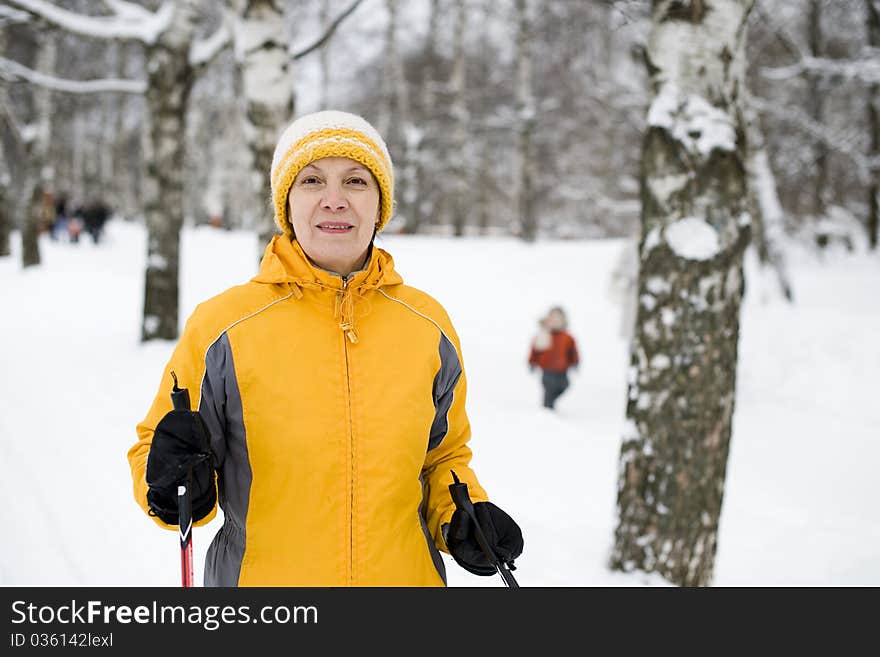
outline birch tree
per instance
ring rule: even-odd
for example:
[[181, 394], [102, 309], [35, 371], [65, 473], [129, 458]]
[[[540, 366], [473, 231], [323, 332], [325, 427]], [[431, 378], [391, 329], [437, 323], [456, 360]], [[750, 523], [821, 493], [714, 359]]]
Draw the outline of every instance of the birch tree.
[[[50, 92], [46, 88], [32, 87], [27, 97], [27, 109], [24, 117], [18, 117], [6, 89], [0, 87], [0, 110], [10, 138], [14, 143], [15, 154], [8, 157], [9, 161], [17, 164], [17, 198], [8, 207], [16, 225], [20, 228], [21, 240], [21, 264], [25, 268], [40, 264], [39, 235], [51, 218], [47, 213], [47, 201], [51, 200], [49, 187], [52, 173], [47, 160], [51, 134], [51, 122], [52, 100]], [[35, 29], [30, 49], [34, 63], [34, 75], [50, 76], [54, 68], [56, 53], [54, 41], [47, 34], [45, 29]], [[17, 81], [16, 77], [0, 68], [0, 76], [9, 81]], [[8, 232], [11, 226], [8, 222], [5, 230], [8, 250]], [[26, 22], [19, 14], [15, 22]], [[6, 61], [5, 57], [1, 57], [0, 62]]]
[[384, 95], [387, 103], [382, 120], [389, 150], [395, 163], [395, 177], [396, 197], [400, 204], [399, 214], [403, 215], [404, 222], [411, 211], [414, 200], [411, 180], [414, 176], [412, 163], [415, 147], [415, 137], [410, 108], [409, 91], [405, 75], [404, 64], [399, 44], [400, 6], [399, 0], [386, 0], [388, 22], [386, 28], [383, 84], [386, 86]]
[[[51, 218], [51, 211], [47, 212], [47, 200], [51, 199], [52, 168], [47, 158], [51, 137], [52, 94], [47, 88], [35, 87], [33, 93], [34, 112], [31, 123], [25, 128], [26, 137], [24, 141], [25, 163], [24, 187], [23, 196], [26, 202], [21, 230], [22, 248], [22, 267], [39, 265], [41, 261], [39, 246], [39, 234]], [[57, 51], [54, 39], [43, 31], [39, 31], [37, 40], [36, 70], [40, 73], [49, 75], [54, 71]]]
[[11, 179], [8, 168], [6, 164], [5, 152], [5, 148], [0, 148], [0, 258], [11, 255], [10, 239], [11, 225], [9, 213], [9, 195], [8, 191], [11, 183]]
[[[823, 216], [826, 210], [826, 197], [828, 182], [828, 147], [819, 139], [814, 146], [815, 178], [812, 188], [813, 202], [813, 213], [816, 218]], [[807, 28], [808, 32], [808, 44], [811, 58], [819, 60], [823, 55], [822, 12], [822, 0], [809, 0]], [[821, 125], [824, 120], [824, 81], [819, 75], [809, 74], [809, 83], [808, 109], [810, 117], [814, 123]]]
[[616, 529], [610, 563], [614, 570], [655, 572], [678, 586], [703, 586], [711, 584], [734, 408], [740, 304], [743, 292], [743, 254], [749, 240], [744, 136], [738, 121], [744, 78], [746, 21], [754, 0], [677, 1], [655, 0], [646, 54], [652, 92], [642, 150], [642, 233], [639, 246], [638, 309], [632, 346], [625, 429], [620, 450]]
[[436, 49], [440, 11], [440, 0], [429, 0], [428, 21], [428, 28], [422, 51], [423, 67], [416, 91], [421, 108], [421, 128], [413, 133], [413, 154], [412, 158], [414, 170], [409, 193], [412, 201], [406, 215], [403, 231], [409, 234], [418, 233], [426, 216], [433, 213], [433, 196], [427, 193], [425, 181], [430, 169], [429, 160], [434, 147], [432, 126], [435, 120], [436, 84], [435, 60], [437, 56]]
[[449, 170], [451, 181], [450, 191], [451, 221], [455, 235], [461, 237], [464, 233], [469, 205], [467, 197], [470, 191], [466, 182], [469, 178], [468, 153], [468, 125], [469, 119], [467, 101], [467, 76], [465, 42], [465, 37], [468, 15], [464, 0], [455, 0], [455, 26], [453, 34], [453, 56], [452, 71], [449, 85], [452, 96], [451, 112], [452, 128]]
[[793, 298], [792, 283], [788, 275], [783, 247], [785, 214], [778, 195], [776, 180], [771, 167], [759, 116], [746, 101], [744, 109], [745, 113], [741, 121], [744, 126], [748, 145], [746, 165], [749, 195], [749, 207], [752, 220], [752, 237], [761, 265], [773, 269], [783, 296], [790, 302]]
[[178, 336], [179, 289], [178, 281], [180, 233], [183, 223], [183, 152], [189, 96], [197, 73], [225, 46], [229, 39], [225, 25], [203, 42], [194, 39], [199, 0], [167, 0], [155, 13], [126, 0], [103, 0], [112, 13], [108, 16], [89, 16], [66, 10], [44, 0], [10, 0], [14, 5], [68, 32], [91, 38], [137, 42], [144, 48], [147, 74], [146, 97], [149, 120], [149, 138], [145, 155], [147, 161], [144, 200], [148, 238], [141, 340], [174, 339]]
[[271, 162], [278, 137], [294, 114], [295, 101], [294, 78], [291, 68], [297, 60], [316, 50], [321, 49], [343, 20], [355, 10], [362, 0], [354, 0], [324, 28], [323, 32], [312, 42], [300, 49], [291, 48], [289, 36], [285, 27], [285, 3], [278, 0], [227, 0], [230, 9], [235, 55], [241, 78], [244, 97], [245, 138], [252, 157], [250, 175], [258, 197], [266, 199], [266, 205], [258, 215], [257, 228], [260, 247], [258, 255], [262, 255], [263, 248], [276, 231], [273, 212], [269, 199]]
[[[876, 250], [878, 242], [878, 229], [880, 229], [880, 180], [880, 79], [869, 85], [867, 90], [868, 124], [870, 136], [870, 150], [869, 157], [874, 163], [868, 188], [868, 201], [869, 213], [867, 226], [869, 245], [872, 250]], [[866, 0], [868, 35], [868, 45], [876, 53], [880, 53], [880, 2], [876, 0]]]
[[250, 178], [258, 198], [265, 199], [265, 207], [259, 212], [256, 227], [260, 246], [258, 250], [261, 256], [264, 247], [275, 231], [273, 216], [269, 203], [269, 175], [275, 145], [280, 132], [292, 116], [295, 104], [293, 78], [289, 71], [288, 45], [289, 41], [284, 18], [284, 3], [279, 0], [228, 0], [235, 16], [233, 33], [236, 62], [239, 68], [244, 96], [244, 134], [251, 156]]
[[516, 109], [518, 126], [517, 139], [519, 160], [517, 205], [520, 234], [525, 241], [535, 241], [537, 234], [537, 221], [534, 213], [533, 200], [533, 134], [536, 122], [536, 111], [532, 88], [532, 35], [530, 9], [528, 0], [516, 0], [517, 37], [516, 42]]

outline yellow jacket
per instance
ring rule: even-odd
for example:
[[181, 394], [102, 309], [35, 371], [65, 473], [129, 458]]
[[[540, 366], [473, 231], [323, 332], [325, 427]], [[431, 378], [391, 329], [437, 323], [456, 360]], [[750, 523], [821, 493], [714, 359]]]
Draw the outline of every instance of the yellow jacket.
[[[137, 427], [139, 440], [128, 452], [137, 503], [147, 511], [145, 469], [154, 429], [171, 407], [172, 369], [206, 423], [217, 470], [218, 499], [225, 518], [206, 555], [205, 584], [211, 586], [444, 586], [445, 570], [438, 550], [447, 550], [440, 530], [455, 511], [448, 490], [454, 469], [475, 502], [489, 499], [470, 467], [470, 428], [465, 409], [466, 385], [458, 337], [443, 307], [427, 294], [403, 284], [388, 253], [374, 245], [366, 267], [345, 280], [310, 263], [297, 242], [278, 235], [267, 245], [258, 276], [199, 305], [190, 317], [162, 377], [158, 393], [145, 419]], [[197, 524], [206, 524], [216, 515], [216, 508]], [[164, 528], [176, 529], [154, 518]]]

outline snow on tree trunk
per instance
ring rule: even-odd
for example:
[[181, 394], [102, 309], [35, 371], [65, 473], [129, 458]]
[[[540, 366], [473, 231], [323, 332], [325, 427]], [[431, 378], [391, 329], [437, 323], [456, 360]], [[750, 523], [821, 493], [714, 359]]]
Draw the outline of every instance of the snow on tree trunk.
[[534, 241], [537, 235], [537, 220], [534, 214], [533, 199], [533, 152], [532, 137], [536, 124], [535, 107], [531, 81], [532, 61], [532, 31], [528, 0], [516, 0], [517, 35], [516, 40], [516, 106], [518, 118], [518, 152], [519, 156], [518, 217], [521, 237], [527, 241]]
[[244, 122], [244, 135], [252, 157], [251, 175], [257, 198], [265, 199], [265, 205], [258, 209], [256, 226], [259, 238], [258, 255], [262, 255], [263, 247], [277, 231], [274, 220], [274, 213], [269, 201], [270, 171], [274, 149], [281, 132], [292, 118], [295, 100], [293, 79], [289, 72], [288, 37], [286, 32], [283, 3], [273, 0], [230, 0], [236, 16], [234, 31], [236, 60], [240, 69], [245, 103]]
[[157, 339], [173, 340], [178, 337], [179, 288], [178, 284], [180, 232], [183, 225], [184, 191], [184, 155], [187, 106], [194, 79], [194, 70], [189, 61], [189, 52], [194, 30], [195, 0], [183, 0], [175, 9], [174, 19], [155, 44], [146, 47], [148, 86], [146, 97], [150, 121], [144, 199], [148, 239], [144, 303], [141, 337], [142, 341]]
[[[880, 228], [880, 197], [880, 172], [875, 164], [870, 173], [871, 179], [868, 190], [868, 197], [869, 214], [867, 227], [870, 249], [876, 250], [878, 242], [878, 228]], [[876, 160], [880, 158], [880, 84], [869, 85], [868, 92], [868, 114], [871, 149], [871, 157]], [[880, 4], [875, 0], [867, 0], [868, 28], [868, 40], [869, 46], [875, 49], [880, 49]]]
[[646, 55], [653, 89], [642, 153], [642, 229], [638, 286], [639, 304], [632, 346], [625, 429], [620, 452], [617, 503], [618, 522], [610, 562], [612, 570], [654, 572], [678, 586], [703, 586], [711, 584], [734, 405], [740, 306], [743, 290], [743, 255], [749, 240], [744, 140], [738, 117], [744, 82], [744, 52], [746, 21], [754, 0], [655, 1]]

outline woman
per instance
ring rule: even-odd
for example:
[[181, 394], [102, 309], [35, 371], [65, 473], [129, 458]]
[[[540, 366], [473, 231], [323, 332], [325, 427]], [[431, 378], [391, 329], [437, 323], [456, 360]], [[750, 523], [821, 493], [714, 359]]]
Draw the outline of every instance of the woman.
[[[257, 277], [198, 305], [168, 363], [151, 410], [137, 428], [139, 439], [129, 452], [136, 501], [164, 528], [177, 529], [176, 489], [188, 467], [193, 467], [193, 517], [197, 525], [211, 521], [220, 505], [225, 518], [206, 555], [205, 586], [443, 586], [447, 580], [439, 549], [450, 553], [458, 564], [478, 575], [496, 573], [477, 545], [472, 522], [454, 508], [449, 492], [453, 472], [468, 486], [479, 520], [499, 558], [509, 561], [520, 555], [523, 543], [519, 526], [491, 501], [470, 467], [470, 428], [465, 409], [466, 386], [458, 337], [443, 307], [429, 295], [403, 284], [391, 256], [372, 241], [392, 216], [394, 178], [391, 160], [381, 135], [359, 115], [324, 110], [299, 118], [284, 131], [276, 147], [270, 176], [275, 217], [281, 232], [267, 246]], [[171, 410], [172, 372], [191, 395], [194, 412]]]
[[547, 315], [539, 323], [539, 329], [532, 343], [528, 361], [530, 369], [540, 368], [542, 372], [543, 404], [545, 408], [553, 409], [557, 400], [569, 386], [568, 369], [578, 367], [579, 358], [575, 340], [567, 330], [567, 320], [564, 310], [558, 306], [550, 309]]

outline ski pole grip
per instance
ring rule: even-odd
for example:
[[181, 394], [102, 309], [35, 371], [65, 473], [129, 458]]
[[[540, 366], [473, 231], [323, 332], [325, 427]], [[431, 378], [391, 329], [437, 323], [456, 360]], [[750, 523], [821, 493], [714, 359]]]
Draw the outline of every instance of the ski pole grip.
[[449, 486], [450, 494], [457, 509], [460, 509], [470, 516], [475, 518], [475, 514], [472, 502], [469, 497], [468, 488], [466, 483], [461, 483], [454, 471], [451, 471], [453, 477], [454, 483]]
[[171, 394], [172, 405], [175, 410], [191, 410], [191, 404], [188, 389], [178, 387], [178, 380], [173, 370], [171, 374], [174, 384]]
[[476, 515], [473, 504], [469, 497], [467, 484], [460, 481], [454, 471], [451, 471], [453, 477], [454, 483], [449, 486], [450, 494], [457, 508], [466, 513], [470, 518], [473, 523], [475, 536], [480, 547], [493, 566], [499, 567], [500, 561], [489, 544], [488, 540], [483, 532]]

